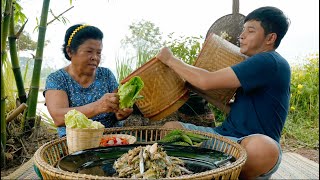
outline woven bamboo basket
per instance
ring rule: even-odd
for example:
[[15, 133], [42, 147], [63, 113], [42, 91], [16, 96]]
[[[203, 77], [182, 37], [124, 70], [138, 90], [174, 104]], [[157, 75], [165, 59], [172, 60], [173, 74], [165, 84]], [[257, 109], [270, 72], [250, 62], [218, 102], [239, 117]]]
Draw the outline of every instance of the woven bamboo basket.
[[239, 43], [238, 38], [240, 35], [242, 31], [243, 26], [245, 17], [244, 15], [239, 13], [239, 0], [231, 0], [233, 1], [232, 6], [232, 14], [224, 15], [226, 16], [221, 17], [212, 24], [207, 33], [206, 38], [212, 33], [214, 33], [220, 36], [222, 36], [225, 32], [228, 36], [228, 41], [237, 46], [239, 46]]
[[153, 58], [132, 73], [120, 82], [123, 84], [127, 81], [134, 76], [140, 76], [144, 83], [144, 86], [140, 93], [144, 98], [135, 102], [137, 106], [143, 115], [151, 120], [159, 120], [169, 115], [177, 110], [187, 101], [188, 97], [188, 91], [183, 80], [171, 69], [164, 64], [160, 60]]
[[83, 128], [68, 128], [67, 126], [66, 132], [67, 142], [69, 153], [71, 153], [82, 150], [97, 147], [99, 147], [100, 141], [103, 135], [104, 129], [104, 128], [95, 129]]
[[[236, 160], [230, 164], [219, 168], [203, 172], [190, 175], [186, 175], [173, 178], [166, 178], [169, 179], [213, 179], [217, 180], [224, 179], [237, 179], [246, 160], [247, 156], [245, 149], [238, 144], [226, 138], [214, 134], [197, 131], [183, 130], [185, 131], [203, 135], [212, 139], [205, 148], [207, 148], [223, 152], [236, 158]], [[56, 168], [58, 161], [63, 157], [69, 154], [69, 152], [66, 143], [66, 138], [64, 137], [47, 143], [41, 146], [34, 155], [34, 163], [39, 169], [43, 178], [46, 179], [127, 179], [125, 178], [108, 177], [74, 173], [66, 171]], [[141, 127], [115, 128], [109, 128], [105, 129], [105, 134], [128, 134], [136, 137], [138, 143], [145, 144], [153, 144], [159, 140], [173, 129], [166, 129], [155, 126], [143, 126]]]
[[[212, 33], [206, 40], [197, 59], [194, 64], [194, 66], [205, 69], [212, 72], [237, 64], [245, 60], [246, 56], [240, 53], [240, 48], [217, 35]], [[223, 111], [226, 111], [226, 106], [229, 102], [235, 93], [236, 89], [223, 89], [204, 91], [190, 85], [191, 89], [196, 92], [218, 108]]]

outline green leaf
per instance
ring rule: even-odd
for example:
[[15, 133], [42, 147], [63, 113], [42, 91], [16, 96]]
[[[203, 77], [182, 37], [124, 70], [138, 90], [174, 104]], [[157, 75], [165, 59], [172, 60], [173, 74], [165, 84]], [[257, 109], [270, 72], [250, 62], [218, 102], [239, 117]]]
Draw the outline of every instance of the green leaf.
[[142, 80], [139, 76], [135, 76], [125, 83], [126, 84], [121, 85], [118, 91], [118, 93], [120, 100], [119, 99], [120, 103], [119, 106], [121, 109], [126, 108], [131, 108], [137, 99], [139, 99], [143, 98], [139, 93], [144, 86], [144, 84]]
[[91, 120], [92, 119], [88, 119], [85, 115], [78, 111], [74, 109], [69, 111], [67, 112], [69, 113], [65, 114], [65, 123], [66, 127], [73, 128], [92, 128], [96, 129], [100, 128], [104, 128], [104, 124], [103, 126], [100, 122]]

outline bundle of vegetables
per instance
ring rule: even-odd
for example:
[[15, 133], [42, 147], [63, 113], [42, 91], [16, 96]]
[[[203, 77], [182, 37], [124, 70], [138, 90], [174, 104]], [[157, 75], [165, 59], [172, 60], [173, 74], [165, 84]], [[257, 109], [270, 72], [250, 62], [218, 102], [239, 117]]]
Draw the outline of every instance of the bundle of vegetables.
[[104, 128], [104, 125], [97, 121], [92, 121], [94, 120], [89, 119], [82, 113], [74, 109], [69, 111], [67, 112], [69, 113], [65, 114], [65, 123], [66, 127], [71, 128], [84, 128], [95, 129]]
[[200, 146], [202, 142], [209, 139], [209, 138], [206, 137], [201, 135], [189, 132], [185, 132], [181, 130], [177, 129], [175, 130], [173, 130], [170, 132], [158, 142], [163, 143], [167, 143], [175, 145], [190, 146]]
[[120, 86], [118, 91], [119, 99], [120, 99], [119, 102], [120, 102], [119, 106], [121, 109], [126, 108], [131, 108], [137, 99], [143, 98], [143, 96], [139, 95], [139, 93], [144, 86], [144, 82], [142, 80], [139, 76], [134, 76], [128, 81], [124, 84]]

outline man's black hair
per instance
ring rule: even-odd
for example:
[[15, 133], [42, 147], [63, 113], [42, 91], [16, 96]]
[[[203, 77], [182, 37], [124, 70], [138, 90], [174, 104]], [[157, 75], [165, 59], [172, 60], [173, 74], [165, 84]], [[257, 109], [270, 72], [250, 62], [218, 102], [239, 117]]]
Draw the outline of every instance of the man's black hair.
[[277, 34], [277, 38], [274, 45], [275, 50], [279, 45], [283, 37], [284, 37], [288, 30], [290, 23], [290, 21], [282, 11], [276, 7], [266, 6], [267, 7], [262, 7], [257, 9], [253, 11], [247, 15], [244, 21], [245, 22], [253, 20], [260, 21], [266, 35], [270, 33], [275, 33]]

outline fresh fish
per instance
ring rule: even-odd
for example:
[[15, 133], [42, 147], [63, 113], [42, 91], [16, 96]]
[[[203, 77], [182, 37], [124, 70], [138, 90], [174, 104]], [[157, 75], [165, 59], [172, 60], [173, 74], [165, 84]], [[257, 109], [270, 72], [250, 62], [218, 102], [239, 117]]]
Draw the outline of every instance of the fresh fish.
[[150, 148], [150, 150], [149, 150], [151, 154], [153, 154], [157, 151], [158, 147], [157, 148], [158, 143], [154, 143]]
[[167, 155], [163, 148], [156, 143], [152, 145], [148, 145], [144, 147], [141, 146], [133, 148], [116, 160], [113, 166], [117, 173], [119, 177], [130, 177], [134, 179], [150, 179], [148, 178], [159, 179], [169, 177], [177, 177], [186, 174], [193, 173], [184, 167], [184, 161], [183, 161], [177, 157], [171, 156], [171, 157]]
[[143, 152], [143, 148], [141, 148], [139, 155], [140, 161], [139, 165], [140, 169], [140, 174], [143, 174], [144, 172], [144, 163]]
[[184, 172], [188, 174], [194, 174], [192, 173], [194, 172], [190, 171], [184, 167], [180, 166], [178, 166], [179, 169]]
[[169, 156], [165, 156], [165, 159], [167, 166], [171, 166], [172, 164], [172, 162]]

